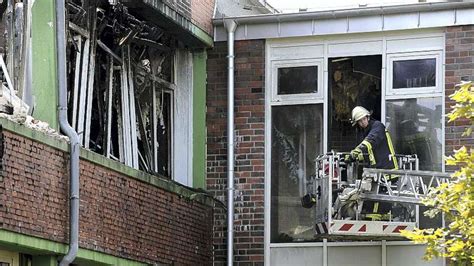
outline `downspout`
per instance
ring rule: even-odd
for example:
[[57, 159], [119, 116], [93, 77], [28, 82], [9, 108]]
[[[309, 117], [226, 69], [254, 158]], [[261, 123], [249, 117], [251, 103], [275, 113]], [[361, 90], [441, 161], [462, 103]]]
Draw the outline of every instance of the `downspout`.
[[224, 24], [228, 33], [228, 122], [227, 132], [228, 148], [227, 164], [228, 176], [227, 180], [228, 186], [228, 205], [227, 222], [228, 220], [227, 249], [227, 266], [233, 266], [233, 243], [234, 231], [233, 227], [234, 219], [234, 33], [237, 26], [236, 22], [233, 20], [225, 20]]
[[66, 39], [65, 0], [56, 0], [56, 25], [57, 57], [58, 91], [59, 104], [58, 106], [59, 122], [61, 130], [69, 137], [70, 141], [70, 211], [69, 234], [69, 249], [67, 254], [62, 259], [59, 264], [61, 266], [66, 266], [73, 262], [77, 254], [78, 250], [79, 224], [79, 138], [77, 134], [70, 125], [67, 119], [67, 93], [66, 70]]

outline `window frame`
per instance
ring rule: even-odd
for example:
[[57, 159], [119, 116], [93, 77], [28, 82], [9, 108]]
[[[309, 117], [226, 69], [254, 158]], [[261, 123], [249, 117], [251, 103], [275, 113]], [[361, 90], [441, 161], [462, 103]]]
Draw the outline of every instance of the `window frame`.
[[[387, 63], [386, 96], [407, 95], [417, 95], [438, 93], [442, 93], [443, 86], [442, 85], [442, 61], [441, 63], [443, 50], [435, 50], [437, 51], [421, 52], [398, 53], [394, 54], [387, 54]], [[417, 60], [419, 59], [436, 59], [435, 74], [435, 86], [423, 87], [401, 88], [393, 89], [393, 63], [397, 61]]]
[[7, 263], [11, 265], [9, 266], [18, 266], [19, 264], [19, 253], [5, 250], [0, 250], [0, 262], [3, 263]]
[[[276, 60], [271, 62], [271, 81], [272, 91], [272, 95], [271, 102], [274, 103], [284, 102], [288, 103], [289, 102], [308, 103], [312, 103], [316, 100], [323, 100], [324, 94], [323, 92], [324, 88], [323, 76], [324, 58], [316, 58], [312, 59], [307, 59], [285, 60]], [[317, 81], [318, 91], [315, 93], [283, 94], [278, 94], [278, 71], [280, 68], [303, 67], [307, 66], [317, 66]]]
[[[401, 101], [413, 99], [417, 100], [422, 99], [432, 98], [433, 99], [440, 99], [443, 106], [444, 104], [444, 100], [445, 100], [442, 94], [436, 93], [438, 94], [428, 94], [420, 95], [414, 94], [392, 97], [386, 98], [384, 103], [385, 107], [385, 116], [382, 118], [385, 120], [384, 124], [387, 125], [388, 130], [388, 126], [386, 121], [387, 117], [387, 103], [393, 101]], [[441, 144], [442, 142], [441, 148], [442, 156], [444, 156], [445, 152], [445, 124], [443, 119], [442, 118], [441, 125]], [[441, 159], [441, 171], [444, 172], [445, 170], [445, 164], [443, 159]], [[441, 117], [445, 117], [444, 109], [443, 111], [442, 109]], [[393, 135], [392, 138], [394, 137]]]
[[[175, 84], [169, 84], [165, 85], [161, 84], [161, 85], [155, 87], [155, 102], [163, 96], [161, 95], [168, 94], [170, 98], [169, 115], [169, 120], [168, 152], [167, 156], [168, 164], [168, 174], [170, 175], [165, 175], [165, 177], [175, 180], [174, 172], [174, 136], [175, 106]], [[153, 148], [154, 163], [157, 164], [153, 166], [156, 172], [158, 171], [158, 167], [160, 160], [158, 153], [159, 153], [159, 147], [157, 146]], [[155, 104], [153, 106], [153, 116], [152, 120], [154, 121], [153, 130], [155, 133], [158, 129], [158, 123], [157, 125], [158, 117], [158, 111]], [[163, 103], [161, 102], [162, 107], [163, 109]]]
[[[382, 54], [382, 67], [381, 122], [385, 123], [386, 105], [387, 100], [411, 98], [434, 97], [431, 93], [416, 91], [404, 94], [387, 94], [389, 81], [388, 62], [388, 57], [426, 55], [440, 55], [437, 65], [437, 91], [436, 95], [443, 98], [442, 116], [444, 117], [446, 111], [445, 100], [444, 74], [445, 66], [445, 33], [439, 29], [423, 29], [416, 32], [389, 32], [367, 33], [355, 35], [344, 34], [336, 36], [299, 38], [293, 39], [267, 39], [265, 46], [265, 70], [267, 74], [264, 79], [266, 84], [265, 103], [265, 154], [271, 154], [271, 133], [272, 128], [271, 117], [272, 106], [283, 105], [323, 103], [323, 124], [326, 128], [323, 133], [326, 140], [328, 133], [327, 127], [328, 115], [327, 83], [328, 77], [327, 60], [332, 57], [359, 56]], [[278, 61], [294, 62], [298, 60], [323, 58], [323, 76], [324, 80], [322, 97], [315, 100], [299, 99], [293, 99], [282, 102], [274, 100], [274, 88], [273, 65]], [[264, 238], [265, 250], [265, 265], [271, 264], [271, 257], [279, 248], [306, 247], [323, 247], [325, 242], [299, 242], [273, 243], [270, 238], [271, 228], [276, 225], [271, 222], [271, 181], [271, 156], [265, 156], [265, 206], [264, 220], [265, 228]], [[364, 43], [368, 41], [380, 41], [381, 45], [376, 49], [366, 49], [367, 45], [349, 45], [337, 50], [330, 48], [335, 44]], [[442, 150], [445, 155], [445, 119], [442, 122], [443, 140]], [[327, 142], [323, 141], [324, 151], [327, 151]], [[410, 244], [406, 241], [402, 241], [404, 245]], [[445, 165], [443, 160], [442, 166], [444, 171]]]
[[[268, 122], [274, 125], [273, 116], [274, 108], [278, 108], [298, 106], [305, 107], [311, 106], [314, 108], [320, 108], [321, 112], [321, 116], [320, 117], [321, 121], [320, 126], [321, 124], [320, 132], [321, 136], [320, 143], [313, 148], [320, 149], [323, 154], [326, 143], [324, 133], [325, 121], [324, 102], [314, 101], [310, 103], [301, 103], [292, 102], [290, 103], [284, 102], [281, 104], [274, 104], [270, 105], [269, 119], [271, 120]], [[284, 196], [280, 194], [276, 195], [279, 199], [277, 199], [278, 211], [284, 211], [280, 207], [284, 206], [284, 204], [280, 205], [280, 201], [280, 197], [285, 198], [283, 197], [290, 198], [295, 197], [292, 195], [288, 195]], [[306, 191], [306, 177], [299, 180], [303, 182], [298, 184], [300, 190], [300, 194], [302, 191]], [[270, 245], [279, 245], [283, 243], [277, 242], [271, 242], [271, 237], [272, 231], [270, 227], [269, 236]], [[273, 146], [273, 132], [272, 129], [269, 133], [270, 143]], [[269, 181], [272, 187], [273, 185], [273, 180], [274, 180], [272, 175], [273, 171], [271, 171]], [[270, 221], [272, 218], [272, 211], [270, 210], [268, 215], [270, 216]], [[272, 170], [273, 163], [270, 163], [268, 167]], [[272, 149], [269, 156], [273, 156], [273, 148]], [[273, 194], [270, 200], [273, 205]], [[303, 172], [307, 170], [305, 166]], [[290, 243], [296, 243], [297, 241]], [[271, 190], [269, 193], [272, 194]], [[309, 168], [313, 166], [309, 166]]]

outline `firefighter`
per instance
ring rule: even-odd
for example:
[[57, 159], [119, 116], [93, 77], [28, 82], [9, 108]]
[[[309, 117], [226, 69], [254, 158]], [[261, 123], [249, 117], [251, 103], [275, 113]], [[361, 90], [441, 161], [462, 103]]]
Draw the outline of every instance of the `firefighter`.
[[371, 118], [368, 110], [360, 106], [356, 106], [352, 111], [352, 117], [351, 121], [353, 126], [357, 124], [361, 131], [361, 134], [358, 134], [358, 139], [359, 145], [350, 152], [350, 157], [355, 160], [364, 160], [364, 154], [368, 154], [369, 163], [371, 167], [381, 169], [399, 169], [395, 158], [395, 154], [390, 136], [384, 125], [381, 122]]
[[[359, 140], [358, 138], [359, 145], [350, 152], [350, 157], [354, 160], [364, 160], [367, 155], [370, 167], [381, 169], [398, 169], [397, 160], [396, 162], [395, 154], [390, 136], [384, 125], [381, 122], [370, 118], [371, 113], [366, 108], [357, 105], [352, 111], [352, 126], [358, 125], [362, 134], [358, 134]], [[374, 220], [382, 220], [391, 210], [391, 203], [382, 203], [371, 201], [365, 201], [362, 209], [366, 214], [366, 218]], [[399, 177], [391, 174], [383, 177], [385, 177], [389, 183], [395, 183]]]

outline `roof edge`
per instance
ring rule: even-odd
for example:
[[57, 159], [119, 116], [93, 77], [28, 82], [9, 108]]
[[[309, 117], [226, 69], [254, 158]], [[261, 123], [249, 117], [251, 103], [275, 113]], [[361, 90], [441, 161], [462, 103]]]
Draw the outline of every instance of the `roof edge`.
[[384, 15], [405, 13], [437, 11], [470, 8], [474, 7], [474, 2], [443, 2], [427, 3], [404, 5], [385, 6], [375, 7], [367, 7], [355, 9], [349, 9], [331, 10], [297, 13], [284, 13], [230, 17], [213, 19], [214, 26], [223, 26], [224, 20], [233, 20], [238, 24], [259, 24], [281, 22], [286, 22], [321, 19], [331, 19], [353, 17], [358, 17], [376, 15]]

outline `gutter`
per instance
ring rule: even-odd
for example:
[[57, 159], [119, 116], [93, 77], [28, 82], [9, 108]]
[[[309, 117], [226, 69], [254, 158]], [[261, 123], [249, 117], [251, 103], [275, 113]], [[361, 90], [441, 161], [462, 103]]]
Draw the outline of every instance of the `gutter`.
[[62, 266], [68, 265], [73, 262], [77, 255], [79, 247], [78, 243], [79, 233], [79, 151], [80, 153], [79, 139], [78, 135], [70, 125], [67, 119], [67, 91], [66, 68], [66, 37], [65, 0], [56, 0], [56, 30], [57, 52], [58, 91], [59, 100], [58, 109], [60, 128], [69, 137], [70, 143], [70, 210], [69, 214], [70, 218], [69, 227], [69, 249], [67, 254], [62, 259], [59, 264]]
[[225, 24], [228, 34], [228, 104], [227, 137], [228, 145], [227, 168], [228, 172], [227, 181], [228, 189], [227, 187], [228, 197], [227, 220], [228, 233], [227, 231], [227, 266], [233, 266], [233, 253], [234, 223], [234, 155], [235, 151], [234, 138], [234, 56], [234, 34], [238, 24], [233, 20], [226, 20]]
[[[285, 13], [231, 17], [224, 18], [235, 21], [238, 25], [245, 24], [260, 24], [284, 22], [292, 22], [308, 20], [331, 19], [354, 17], [358, 17], [378, 15], [387, 15], [405, 13], [410, 13], [436, 11], [471, 8], [474, 7], [474, 2], [441, 2], [433, 3], [428, 3], [416, 4], [408, 5], [388, 6], [361, 8], [357, 9], [347, 9], [324, 11], [293, 13]], [[213, 21], [214, 26], [224, 26], [224, 19], [220, 18], [215, 18]]]

